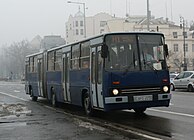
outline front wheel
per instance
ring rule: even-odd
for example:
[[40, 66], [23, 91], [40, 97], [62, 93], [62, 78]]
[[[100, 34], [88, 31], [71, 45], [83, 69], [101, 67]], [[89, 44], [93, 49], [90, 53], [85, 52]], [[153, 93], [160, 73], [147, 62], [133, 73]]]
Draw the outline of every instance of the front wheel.
[[189, 85], [188, 87], [188, 91], [191, 92], [194, 90], [192, 85]]
[[86, 115], [91, 116], [95, 115], [94, 114], [94, 111], [91, 105], [91, 99], [88, 93], [87, 92], [84, 96], [83, 100], [83, 104]]
[[134, 110], [136, 114], [143, 114], [145, 112], [146, 108], [135, 108]]

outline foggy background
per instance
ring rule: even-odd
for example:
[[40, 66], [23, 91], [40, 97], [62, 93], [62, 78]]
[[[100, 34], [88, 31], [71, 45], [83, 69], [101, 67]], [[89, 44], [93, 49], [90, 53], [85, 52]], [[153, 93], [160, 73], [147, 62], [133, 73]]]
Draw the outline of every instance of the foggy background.
[[[56, 43], [61, 42], [63, 45], [65, 34], [65, 23], [67, 22], [70, 15], [75, 15], [78, 11], [80, 6], [81, 13], [83, 10], [83, 5], [74, 4], [72, 3], [67, 3], [67, 0], [0, 0], [0, 80], [9, 80], [20, 79], [24, 80], [25, 60], [25, 56], [36, 52], [40, 51], [40, 44], [37, 46], [36, 41], [40, 42], [42, 38], [49, 35], [57, 36], [60, 38]], [[133, 16], [134, 15], [147, 15], [147, 0], [70, 0], [76, 2], [80, 2], [85, 3], [86, 7], [86, 17], [96, 15], [97, 13], [104, 12], [116, 17], [126, 17], [126, 14]], [[164, 19], [168, 18], [170, 21], [174, 21], [178, 26], [180, 23], [180, 16], [184, 17], [187, 22], [187, 27], [194, 19], [194, 10], [193, 6], [194, 4], [193, 0], [149, 0], [150, 6], [151, 15], [157, 18], [163, 17]], [[53, 46], [55, 45], [49, 44]]]
[[[65, 22], [67, 21], [70, 14], [74, 15], [78, 10], [79, 5], [73, 4], [68, 4], [66, 0], [0, 0], [0, 47], [4, 44], [10, 45], [11, 43], [23, 40], [25, 39], [30, 40], [37, 35], [43, 36], [48, 35], [60, 35], [65, 38]], [[77, 2], [84, 2], [87, 8], [86, 11], [86, 17], [95, 15], [96, 13], [103, 12], [114, 15], [118, 17], [125, 17], [126, 13], [130, 15], [147, 15], [147, 0], [71, 0]], [[193, 19], [194, 21], [194, 7], [193, 9], [194, 1], [192, 0], [150, 0], [150, 9], [152, 14], [157, 18], [161, 17], [168, 18], [178, 24], [180, 16], [183, 16], [188, 22], [188, 26]], [[80, 6], [81, 12], [83, 9], [82, 4]]]

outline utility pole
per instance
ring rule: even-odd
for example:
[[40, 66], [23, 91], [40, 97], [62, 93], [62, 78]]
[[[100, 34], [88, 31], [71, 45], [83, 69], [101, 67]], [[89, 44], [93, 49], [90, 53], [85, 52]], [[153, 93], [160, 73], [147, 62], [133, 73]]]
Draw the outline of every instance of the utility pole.
[[184, 17], [180, 17], [180, 28], [183, 29], [183, 54], [184, 58], [183, 65], [183, 71], [187, 71], [187, 67], [186, 56], [186, 46], [185, 41], [186, 43], [185, 39], [186, 37], [185, 26], [185, 22]]
[[147, 30], [150, 31], [150, 25], [149, 27], [150, 23], [150, 15], [149, 4], [149, 0], [147, 0]]

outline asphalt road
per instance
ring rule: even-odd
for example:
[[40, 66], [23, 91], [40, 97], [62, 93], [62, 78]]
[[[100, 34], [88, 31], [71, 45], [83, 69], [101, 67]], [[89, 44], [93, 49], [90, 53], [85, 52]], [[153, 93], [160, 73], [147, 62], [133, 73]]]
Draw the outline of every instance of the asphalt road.
[[110, 130], [90, 123], [91, 122], [86, 122], [76, 118], [74, 118], [64, 112], [56, 110], [53, 108], [43, 104], [36, 102], [32, 102], [28, 96], [24, 94], [24, 85], [19, 83], [11, 82], [0, 82], [0, 140], [60, 140], [118, 140], [124, 140], [133, 139], [133, 136], [129, 137], [122, 136], [117, 133]]
[[[82, 121], [78, 119], [73, 118], [52, 108], [46, 107], [47, 105], [41, 103], [31, 102], [30, 97], [24, 94], [24, 85], [22, 84], [10, 82], [0, 82], [0, 104], [6, 103], [9, 104], [23, 104], [29, 109], [22, 115], [14, 118], [10, 117], [0, 117], [0, 132], [4, 135], [0, 135], [0, 139], [4, 140], [7, 136], [7, 140], [9, 137], [14, 138], [13, 136], [23, 139], [27, 139], [31, 138], [36, 139], [51, 139], [55, 138], [60, 139], [100, 139], [106, 140], [109, 139], [138, 139], [137, 137], [122, 135], [120, 132], [119, 134], [100, 126], [97, 126], [91, 123]], [[138, 134], [145, 135], [145, 139], [150, 136], [150, 139], [154, 139], [161, 140], [159, 139], [188, 140], [193, 140], [194, 138], [194, 91], [193, 93], [182, 90], [179, 90], [172, 92], [172, 98], [170, 107], [156, 108], [151, 108], [147, 110], [143, 116], [138, 116], [132, 111], [126, 110], [113, 112], [102, 114], [93, 119], [99, 120], [103, 123], [111, 123], [116, 127], [118, 127], [118, 124], [123, 125], [127, 129], [137, 132]], [[5, 122], [12, 119], [13, 123], [2, 123], [4, 120]], [[7, 93], [10, 96], [6, 96]], [[40, 101], [44, 103], [44, 100]], [[77, 113], [78, 111], [74, 111]]]

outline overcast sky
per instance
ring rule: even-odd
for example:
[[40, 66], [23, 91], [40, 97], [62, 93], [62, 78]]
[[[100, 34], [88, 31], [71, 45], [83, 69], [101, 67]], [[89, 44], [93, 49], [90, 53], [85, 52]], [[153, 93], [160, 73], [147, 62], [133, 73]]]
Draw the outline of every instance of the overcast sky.
[[[0, 0], [0, 47], [4, 44], [9, 45], [14, 42], [18, 42], [24, 39], [30, 40], [37, 35], [39, 35], [42, 37], [46, 35], [61, 35], [63, 38], [65, 35], [65, 22], [67, 21], [70, 14], [74, 15], [78, 10], [78, 4], [68, 4], [66, 0]], [[128, 13], [131, 15], [146, 15], [147, 4], [147, 0], [73, 0], [71, 1], [84, 2], [86, 5], [86, 16], [92, 16], [100, 12], [105, 12], [110, 14], [114, 14], [118, 17], [123, 17]], [[194, 19], [194, 10], [193, 6], [194, 4], [194, 0], [150, 0], [150, 9], [153, 15], [157, 18], [162, 17], [171, 19], [178, 24], [180, 15], [184, 17], [189, 22]], [[83, 7], [80, 6], [80, 7], [83, 12]]]

